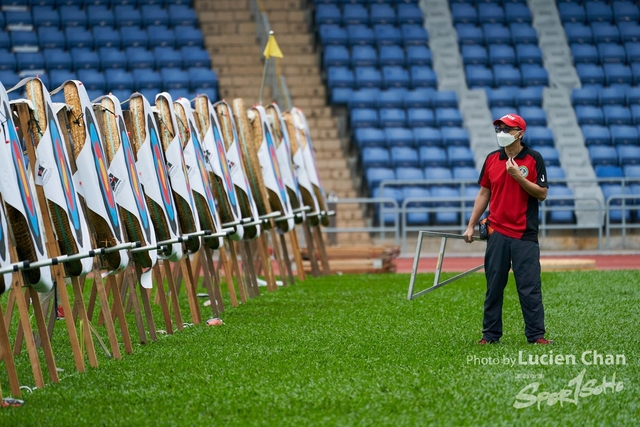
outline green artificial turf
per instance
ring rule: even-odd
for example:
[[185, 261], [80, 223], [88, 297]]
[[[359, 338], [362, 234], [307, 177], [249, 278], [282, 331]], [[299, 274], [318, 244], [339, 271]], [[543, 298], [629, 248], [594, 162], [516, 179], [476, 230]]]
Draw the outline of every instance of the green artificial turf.
[[[548, 335], [557, 342], [552, 346], [527, 345], [513, 277], [507, 289], [504, 310], [504, 334], [501, 345], [479, 346], [485, 285], [483, 274], [474, 274], [411, 302], [406, 300], [409, 275], [347, 275], [313, 279], [263, 295], [222, 314], [225, 324], [219, 327], [195, 326], [145, 345], [136, 345], [134, 355], [124, 355], [122, 360], [108, 360], [100, 353], [100, 367], [79, 375], [74, 369], [70, 353], [64, 344], [64, 328], [57, 329], [53, 342], [62, 381], [24, 395], [24, 407], [0, 409], [1, 426], [143, 426], [355, 426], [510, 426], [517, 425], [572, 426], [633, 426], [640, 421], [640, 332], [640, 273], [627, 271], [543, 273], [543, 289]], [[536, 394], [576, 388], [568, 384], [585, 369], [584, 384], [589, 380], [622, 382], [622, 390], [577, 398], [578, 404], [568, 403], [514, 409], [517, 394], [532, 381], [540, 384]], [[520, 350], [525, 358], [546, 354], [576, 356], [576, 365], [504, 365], [504, 358], [517, 358]], [[582, 353], [625, 355], [626, 365], [583, 365]], [[25, 350], [17, 359], [22, 384], [32, 384]], [[430, 286], [433, 274], [419, 275], [420, 289]], [[0, 378], [5, 395], [9, 389], [4, 370]], [[499, 364], [483, 364], [483, 358], [497, 359]], [[138, 336], [131, 326], [132, 338]]]

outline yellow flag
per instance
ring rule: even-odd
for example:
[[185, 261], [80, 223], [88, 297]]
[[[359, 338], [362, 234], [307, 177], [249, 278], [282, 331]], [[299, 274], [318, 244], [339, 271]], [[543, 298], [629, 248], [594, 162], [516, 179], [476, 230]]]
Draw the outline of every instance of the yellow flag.
[[271, 32], [263, 53], [266, 59], [273, 57], [279, 58], [283, 58], [283, 54], [278, 45], [275, 37], [272, 32]]

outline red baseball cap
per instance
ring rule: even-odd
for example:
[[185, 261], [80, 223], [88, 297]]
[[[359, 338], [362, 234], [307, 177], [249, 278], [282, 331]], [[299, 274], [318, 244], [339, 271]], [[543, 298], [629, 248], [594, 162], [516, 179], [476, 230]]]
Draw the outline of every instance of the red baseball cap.
[[510, 114], [505, 115], [499, 119], [498, 119], [493, 122], [494, 126], [499, 125], [497, 124], [503, 123], [508, 126], [513, 127], [517, 127], [524, 131], [526, 130], [526, 123], [524, 119], [520, 116], [515, 114], [510, 113]]

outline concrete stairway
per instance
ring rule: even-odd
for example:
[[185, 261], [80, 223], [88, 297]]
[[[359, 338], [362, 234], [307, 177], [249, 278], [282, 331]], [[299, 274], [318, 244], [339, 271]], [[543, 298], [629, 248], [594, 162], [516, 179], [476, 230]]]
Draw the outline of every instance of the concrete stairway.
[[[308, 120], [314, 144], [320, 177], [326, 193], [334, 193], [340, 198], [357, 197], [354, 181], [338, 132], [338, 123], [327, 103], [326, 88], [322, 80], [320, 55], [315, 48], [315, 35], [312, 30], [312, 13], [298, 0], [262, 0], [272, 30], [284, 55], [279, 61], [282, 73], [286, 77], [293, 105], [303, 110]], [[230, 100], [241, 96], [250, 105], [258, 101], [264, 61], [256, 34], [256, 25], [247, 0], [195, 0], [194, 4], [205, 40], [205, 45], [211, 56], [213, 67], [219, 77], [221, 97]], [[361, 208], [356, 204], [339, 204], [337, 208], [336, 226], [342, 228], [357, 228], [366, 226]], [[370, 244], [368, 233], [344, 233], [337, 236], [337, 243]], [[269, 88], [265, 87], [263, 103], [273, 98]]]

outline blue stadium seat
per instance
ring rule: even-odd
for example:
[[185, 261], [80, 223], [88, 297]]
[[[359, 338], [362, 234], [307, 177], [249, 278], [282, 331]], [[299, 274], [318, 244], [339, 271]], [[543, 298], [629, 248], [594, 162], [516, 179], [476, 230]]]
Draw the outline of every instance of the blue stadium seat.
[[[563, 185], [549, 186], [548, 197], [552, 197], [546, 202], [548, 206], [568, 207], [572, 207], [574, 204], [574, 194], [571, 189]], [[548, 213], [548, 222], [554, 224], [560, 224], [575, 223], [574, 213], [572, 209], [559, 209], [557, 210], [552, 208]], [[558, 197], [567, 197], [560, 199], [555, 199]]]
[[[432, 198], [449, 199], [446, 201], [434, 202], [434, 206], [448, 208], [459, 207], [461, 203], [456, 200], [461, 198], [461, 194], [459, 188], [441, 187], [434, 187], [430, 189]], [[433, 225], [448, 225], [459, 224], [460, 220], [458, 211], [446, 211], [439, 209], [434, 214]]]
[[574, 88], [572, 91], [571, 98], [573, 106], [582, 105], [590, 105], [595, 106], [599, 105], [599, 90], [594, 87], [584, 87], [582, 88]]
[[627, 105], [640, 104], [640, 87], [633, 87], [629, 88], [625, 91], [626, 95], [626, 103]]
[[379, 124], [378, 110], [373, 109], [369, 109], [355, 108], [351, 110], [351, 127], [354, 128], [377, 127]]
[[498, 64], [514, 64], [516, 61], [516, 55], [514, 50], [512, 46], [504, 44], [493, 44], [489, 46], [489, 61], [491, 65]]
[[549, 180], [549, 181], [562, 180], [566, 179], [566, 174], [564, 170], [561, 166], [548, 166], [547, 168], [546, 166], [547, 176]]
[[406, 47], [413, 45], [421, 45], [423, 46], [427, 44], [429, 39], [429, 36], [426, 29], [420, 25], [410, 24], [401, 24], [402, 39], [403, 43]]
[[477, 182], [479, 176], [479, 172], [472, 166], [462, 166], [460, 167], [453, 167], [452, 170], [453, 178], [456, 180], [465, 180], [470, 181]]
[[482, 25], [484, 36], [485, 44], [510, 44], [512, 39], [510, 29], [506, 27], [501, 24], [484, 24]]
[[635, 165], [640, 164], [640, 146], [634, 145], [617, 145], [616, 148], [618, 155], [618, 163], [623, 166], [628, 164]]
[[18, 10], [22, 8], [14, 9], [5, 10], [4, 15], [5, 25], [8, 27], [25, 27], [33, 25], [33, 21], [31, 13], [27, 10]]
[[475, 7], [470, 3], [453, 3], [450, 5], [451, 11], [451, 15], [453, 20], [453, 24], [477, 24], [478, 20], [478, 13]]
[[125, 53], [127, 57], [128, 67], [129, 69], [144, 68], [155, 68], [155, 58], [152, 52], [144, 47], [126, 47]]
[[100, 61], [98, 53], [86, 47], [77, 47], [70, 50], [74, 70], [85, 69], [93, 68], [98, 69], [100, 65]]
[[406, 46], [406, 62], [408, 66], [417, 65], [421, 65], [432, 66], [432, 56], [431, 52], [427, 46], [421, 45], [417, 45], [413, 46]]
[[453, 168], [454, 167], [464, 167], [466, 166], [473, 167], [475, 164], [473, 153], [468, 147], [462, 146], [448, 146], [447, 149], [448, 166]]
[[387, 168], [370, 168], [365, 170], [365, 177], [369, 190], [379, 186], [380, 183], [384, 180], [395, 180], [395, 173], [393, 169]]
[[328, 67], [327, 72], [327, 80], [329, 88], [340, 87], [354, 87], [354, 75], [352, 71], [346, 67]]
[[613, 15], [615, 22], [619, 23], [624, 22], [638, 22], [640, 19], [640, 12], [637, 5], [632, 2], [622, 1], [612, 1], [612, 7]]
[[17, 69], [21, 72], [28, 70], [37, 70], [41, 72], [45, 70], [45, 63], [44, 58], [41, 52], [17, 52], [15, 55]]
[[615, 148], [610, 146], [600, 145], [590, 145], [588, 149], [592, 164], [595, 166], [598, 165], [618, 165], [617, 153]]
[[505, 115], [513, 113], [518, 113], [517, 108], [513, 106], [506, 106], [502, 107], [493, 107], [490, 109], [492, 118], [499, 118], [504, 116]]
[[[382, 66], [382, 73], [383, 85], [385, 88], [398, 87], [408, 87], [410, 84], [409, 72], [404, 68], [400, 66]], [[416, 68], [421, 66], [415, 66], [411, 69]], [[429, 69], [429, 67], [423, 67]]]
[[401, 67], [405, 65], [405, 53], [404, 49], [398, 46], [394, 45], [384, 45], [379, 47], [379, 65], [382, 66], [401, 66]]
[[379, 121], [380, 127], [405, 127], [407, 123], [407, 119], [405, 110], [400, 108], [383, 108], [379, 110]]
[[15, 72], [11, 70], [0, 70], [0, 82], [2, 82], [6, 89], [8, 89], [16, 85], [20, 80], [20, 79], [19, 75]]
[[597, 178], [623, 178], [624, 176], [623, 170], [620, 166], [614, 165], [596, 165], [594, 168], [595, 173]]
[[397, 6], [397, 22], [399, 25], [406, 24], [415, 24], [422, 25], [423, 21], [423, 14], [420, 8], [416, 4], [410, 3], [399, 3]]
[[456, 92], [451, 90], [439, 90], [434, 93], [433, 98], [433, 104], [434, 108], [458, 108], [458, 100]]
[[630, 110], [626, 107], [618, 105], [606, 105], [602, 107], [603, 111], [604, 119], [606, 125], [631, 125], [632, 123]]
[[[59, 27], [60, 21], [59, 16], [52, 6], [32, 6], [32, 21], [35, 28], [39, 28], [47, 26]], [[4, 19], [0, 17], [0, 24], [2, 24], [2, 28], [4, 28]]]
[[[416, 210], [407, 212], [406, 217], [407, 225], [413, 226], [418, 225], [425, 225], [429, 224], [431, 217], [430, 211], [421, 211], [417, 208], [424, 208], [428, 206], [428, 202], [421, 201], [407, 203], [407, 208]], [[418, 187], [411, 187], [407, 186], [402, 188], [403, 194], [403, 199], [414, 198], [428, 199], [431, 195], [429, 189]]]
[[629, 106], [631, 114], [632, 120], [635, 125], [640, 125], [640, 105], [636, 104], [633, 104]]
[[41, 49], [66, 49], [66, 43], [65, 34], [60, 30], [56, 27], [45, 27], [47, 26], [38, 28], [37, 32], [38, 38], [38, 44]]
[[213, 70], [204, 68], [200, 68], [194, 67], [187, 70], [189, 76], [191, 88], [193, 90], [202, 90], [208, 88], [218, 88], [218, 79], [217, 74]]
[[631, 23], [624, 23], [619, 25], [620, 38], [622, 43], [629, 42], [640, 42], [640, 25], [636, 22]]
[[639, 141], [639, 136], [637, 128], [633, 126], [624, 126], [616, 125], [616, 126], [610, 126], [611, 140], [614, 145], [638, 145]]
[[387, 45], [398, 45], [402, 44], [403, 36], [401, 30], [397, 27], [391, 25], [385, 24], [380, 25], [374, 25], [375, 42], [378, 46]]
[[446, 167], [448, 163], [447, 155], [445, 149], [437, 146], [421, 146], [417, 149], [419, 149], [420, 167]]
[[599, 43], [597, 46], [600, 62], [601, 63], [622, 63], [626, 62], [626, 53], [625, 49], [622, 45], [615, 43]]
[[111, 68], [120, 68], [124, 69], [127, 68], [128, 61], [125, 52], [117, 48], [113, 47], [101, 47], [98, 51], [99, 56], [100, 60], [100, 68], [103, 70]]
[[130, 26], [138, 26], [138, 27], [142, 25], [142, 18], [139, 10], [134, 6], [136, 5], [118, 5], [114, 6], [114, 15], [118, 16], [117, 27]]
[[[351, 54], [351, 67], [358, 67], [363, 66], [376, 67], [378, 64], [378, 57], [377, 50], [373, 46], [365, 45], [357, 45], [353, 46]], [[332, 47], [343, 48], [343, 46], [329, 46], [326, 48]]]
[[86, 48], [93, 49], [93, 37], [89, 31], [82, 27], [66, 27], [64, 31], [66, 40], [67, 47], [68, 49], [77, 48]]
[[338, 25], [341, 24], [341, 12], [338, 6], [333, 4], [320, 4], [316, 6], [315, 21], [316, 25], [329, 24], [334, 24]]
[[127, 90], [132, 91], [134, 88], [134, 84], [133, 75], [129, 72], [125, 70], [121, 69], [106, 69], [105, 73], [107, 88], [109, 90]]
[[383, 3], [384, 4], [372, 4], [370, 7], [370, 21], [372, 25], [381, 24], [389, 24], [393, 25], [396, 21], [395, 10], [391, 5]]
[[532, 44], [520, 44], [515, 47], [517, 62], [519, 64], [538, 64], [542, 65], [542, 52], [540, 48], [536, 45]]
[[73, 80], [77, 79], [76, 73], [73, 72], [66, 69], [55, 69], [49, 71], [50, 89], [52, 90], [59, 87], [65, 82], [69, 80]]
[[330, 94], [332, 104], [343, 104], [341, 105], [347, 104], [350, 99], [353, 92], [352, 88], [341, 87], [337, 87], [330, 90], [331, 96]]
[[122, 27], [119, 29], [123, 48], [132, 47], [141, 47], [146, 49], [149, 43], [147, 33], [146, 31], [138, 27], [130, 26], [132, 27]]
[[579, 44], [575, 43], [570, 46], [573, 59], [576, 64], [586, 63], [593, 64], [597, 64], [599, 61], [599, 55], [596, 46], [589, 44]]
[[538, 41], [537, 31], [530, 24], [518, 23], [510, 23], [509, 28], [511, 32], [512, 36], [512, 44], [516, 45], [519, 44], [528, 44], [537, 45]]
[[599, 66], [594, 64], [578, 63], [576, 66], [576, 70], [579, 77], [583, 85], [586, 84], [596, 84], [603, 85], [605, 81], [604, 70]]
[[[0, 49], [0, 70], [4, 70], [15, 71], [16, 69], [16, 58], [14, 53], [9, 51], [6, 49]], [[55, 49], [55, 51], [64, 52], [60, 49]], [[48, 67], [46, 56], [45, 59], [45, 64], [47, 64], [47, 69]], [[53, 49], [48, 49], [49, 52], [53, 51]], [[55, 66], [51, 68], [56, 68]]]
[[398, 127], [388, 127], [384, 129], [384, 135], [387, 147], [402, 146], [414, 146], [414, 133], [410, 129]]
[[525, 3], [513, 2], [509, 2], [505, 1], [504, 7], [505, 11], [505, 20], [507, 23], [530, 24], [532, 23], [532, 17], [531, 13], [529, 9]]
[[390, 148], [391, 160], [391, 165], [396, 168], [401, 167], [417, 167], [419, 162], [418, 159], [418, 154], [417, 150], [411, 147], [403, 146], [396, 146]]
[[197, 16], [194, 9], [186, 5], [168, 5], [169, 25], [173, 27], [180, 26], [197, 26]]
[[493, 3], [486, 2], [488, 3], [478, 3], [477, 7], [478, 13], [478, 21], [480, 24], [489, 23], [496, 23], [503, 24], [505, 20], [505, 11], [500, 5]]
[[442, 146], [443, 144], [441, 131], [439, 129], [428, 127], [418, 127], [413, 129], [413, 138], [416, 146], [420, 147], [423, 146]]
[[379, 147], [364, 147], [361, 152], [362, 166], [365, 169], [373, 167], [382, 167], [386, 168], [390, 167], [391, 163], [390, 157], [389, 150]]
[[419, 66], [415, 65], [410, 67], [410, 84], [412, 88], [427, 87], [431, 87], [433, 88], [437, 87], [437, 78], [436, 74], [432, 68], [428, 66]]
[[488, 64], [488, 55], [487, 50], [484, 46], [477, 44], [466, 44], [461, 46], [461, 53], [464, 65], [483, 65], [483, 66]]
[[428, 108], [432, 107], [432, 103], [431, 99], [434, 95], [436, 91], [432, 88], [419, 87], [408, 91], [404, 100], [404, 108]]
[[465, 68], [465, 72], [467, 76], [467, 85], [470, 87], [480, 87], [482, 86], [493, 87], [494, 83], [493, 72], [492, 68], [488, 68], [481, 65], [467, 65]]
[[87, 19], [87, 23], [89, 27], [103, 26], [109, 27], [113, 27], [115, 22], [114, 15], [113, 11], [104, 5], [87, 5], [86, 8]]
[[633, 78], [634, 82], [636, 85], [640, 85], [640, 63], [632, 63], [631, 65], [630, 63]]
[[554, 136], [552, 130], [544, 126], [527, 126], [524, 138], [526, 143], [531, 146], [554, 146]]
[[[397, 167], [396, 170], [396, 178], [399, 180], [410, 180], [417, 181], [424, 180], [424, 173], [422, 169], [415, 167]], [[418, 157], [417, 153], [414, 152], [416, 160]]]
[[543, 86], [529, 86], [522, 88], [515, 93], [514, 99], [517, 106], [542, 106], [543, 90]]
[[63, 5], [58, 6], [58, 11], [60, 18], [60, 24], [62, 28], [73, 27], [86, 27], [87, 23], [87, 19], [86, 14], [84, 10], [77, 6]]
[[624, 177], [627, 179], [640, 179], [640, 165], [624, 165], [623, 168]]
[[619, 87], [607, 87], [601, 88], [598, 92], [598, 99], [600, 105], [624, 105], [626, 102], [626, 95], [625, 90]]
[[513, 88], [499, 88], [495, 89], [489, 88], [486, 91], [489, 107], [502, 107], [515, 105], [515, 96]]
[[565, 33], [569, 44], [593, 44], [593, 34], [590, 26], [583, 23], [566, 23], [564, 26]]
[[592, 106], [584, 105], [580, 105], [575, 107], [575, 111], [578, 122], [578, 124], [583, 125], [587, 124], [590, 125], [604, 125], [604, 115], [602, 109]]
[[323, 63], [324, 67], [333, 66], [349, 66], [351, 60], [349, 51], [345, 46], [337, 45], [331, 45], [326, 47], [325, 47], [323, 55]]
[[583, 6], [576, 3], [562, 2], [557, 5], [561, 21], [564, 23], [571, 22], [586, 22], [586, 14], [585, 10]]
[[468, 130], [460, 127], [450, 126], [442, 126], [441, 130], [443, 145], [447, 147], [452, 145], [461, 146], [469, 146], [470, 142]]
[[542, 156], [546, 166], [560, 166], [560, 158], [558, 150], [554, 147], [550, 146], [533, 146], [532, 149], [539, 152]]
[[96, 69], [78, 69], [77, 72], [77, 77], [83, 84], [87, 90], [95, 90], [104, 91], [106, 88], [106, 83], [104, 74]]
[[173, 47], [176, 43], [176, 34], [173, 29], [169, 29], [167, 26], [161, 25], [153, 25], [147, 27], [147, 35], [149, 43], [149, 47], [152, 48], [158, 46], [169, 46]]
[[346, 45], [348, 42], [348, 35], [346, 29], [337, 25], [329, 24], [331, 25], [320, 25], [319, 32], [321, 42], [324, 46], [332, 44], [342, 45]]
[[631, 84], [633, 81], [633, 75], [630, 67], [623, 64], [617, 63], [608, 63], [603, 65], [604, 73], [605, 77], [605, 81], [607, 85], [618, 84]]
[[183, 63], [182, 56], [179, 50], [176, 50], [172, 47], [155, 47], [153, 50], [154, 56], [156, 60], [155, 65], [156, 69], [167, 68], [183, 68]]
[[377, 88], [362, 88], [364, 89], [354, 90], [351, 94], [348, 103], [349, 108], [373, 108], [377, 107], [377, 100], [380, 95], [380, 90]]
[[[357, 24], [368, 25], [369, 23], [369, 16], [368, 9], [362, 5], [358, 4], [345, 4], [342, 11], [342, 24], [345, 25], [359, 25]], [[332, 23], [331, 21], [326, 23]]]
[[521, 106], [519, 109], [520, 116], [524, 119], [528, 126], [547, 126], [547, 120], [545, 110], [540, 107], [534, 106]]
[[163, 82], [163, 90], [168, 91], [175, 89], [188, 89], [190, 84], [189, 80], [189, 76], [187, 72], [182, 70], [171, 68], [165, 68], [160, 70], [160, 74], [162, 78]]
[[473, 24], [456, 24], [455, 27], [458, 36], [458, 40], [460, 44], [484, 44], [484, 33], [482, 28], [478, 27]]
[[[515, 67], [511, 65], [493, 65], [494, 81], [494, 86], [498, 87], [503, 86], [521, 86], [522, 82], [522, 77], [520, 69]], [[523, 67], [523, 71], [528, 68], [530, 67]]]
[[587, 19], [590, 23], [593, 22], [611, 22], [613, 19], [613, 12], [611, 6], [603, 2], [593, 1], [586, 1], [585, 4], [585, 8]]
[[355, 67], [355, 88], [372, 87], [380, 87], [382, 84], [382, 77], [380, 72], [377, 68], [371, 67]]
[[587, 124], [581, 126], [581, 128], [585, 142], [585, 145], [612, 145], [611, 135], [608, 127], [600, 125], [591, 125]]
[[159, 92], [162, 88], [162, 79], [159, 73], [151, 68], [137, 68], [132, 71], [134, 82], [135, 89], [139, 91], [146, 89], [154, 89]]
[[407, 88], [392, 88], [387, 90], [379, 92], [379, 94], [376, 103], [376, 108], [402, 108], [407, 91]]
[[419, 127], [434, 126], [435, 122], [434, 114], [431, 109], [423, 108], [411, 108], [407, 110], [407, 123], [410, 128]]
[[[385, 147], [385, 135], [383, 131], [379, 129], [373, 127], [363, 128], [355, 128], [354, 135], [356, 143], [359, 148], [368, 147]], [[377, 121], [375, 125], [377, 127]]]
[[522, 81], [532, 86], [547, 86], [549, 82], [548, 72], [545, 68], [538, 64], [529, 64], [521, 67]]
[[[391, 225], [397, 223], [398, 219], [398, 214], [393, 211], [394, 205], [391, 203], [381, 203], [375, 205], [375, 221], [381, 221], [386, 225]], [[391, 198], [395, 200], [400, 204], [402, 200], [402, 192], [400, 189], [393, 187], [384, 187], [382, 193], [380, 187], [373, 188], [371, 193], [373, 198]], [[380, 205], [384, 205], [384, 212], [382, 212]]]
[[101, 27], [95, 26], [92, 30], [94, 42], [94, 48], [98, 49], [102, 47], [112, 47], [117, 49], [121, 49], [121, 42], [120, 35], [118, 31], [111, 27]]
[[460, 112], [457, 108], [435, 108], [435, 122], [438, 127], [448, 126], [451, 127], [457, 127], [462, 126], [463, 121], [462, 116]]
[[640, 62], [640, 42], [626, 42], [624, 45], [626, 56], [627, 62], [631, 63], [636, 62]]
[[609, 23], [597, 22], [591, 24], [593, 35], [593, 39], [595, 44], [602, 43], [620, 43], [620, 34], [617, 26], [615, 26]]
[[347, 27], [348, 43], [351, 45], [362, 44], [367, 45], [371, 45], [375, 44], [376, 37], [373, 30], [367, 26], [361, 25], [349, 25]]
[[183, 58], [183, 62], [185, 67], [200, 67], [211, 68], [211, 60], [207, 51], [202, 48], [198, 46], [184, 46], [179, 49]]
[[[605, 200], [605, 204], [611, 198], [610, 206], [618, 206], [622, 204], [622, 199], [615, 199], [615, 196], [619, 196], [623, 194], [622, 187], [620, 184], [602, 184], [601, 187]], [[621, 222], [623, 218], [623, 214], [626, 222], [631, 221], [631, 212], [628, 208], [623, 211], [622, 209], [609, 209], [609, 218], [611, 222]], [[629, 202], [627, 200], [625, 205], [629, 206]]]
[[169, 26], [169, 16], [168, 11], [160, 6], [156, 5], [142, 5], [140, 8], [141, 12], [142, 22], [143, 27], [156, 26]]
[[178, 48], [185, 46], [195, 46], [204, 47], [204, 38], [200, 29], [192, 26], [174, 26], [175, 34], [175, 46]]

